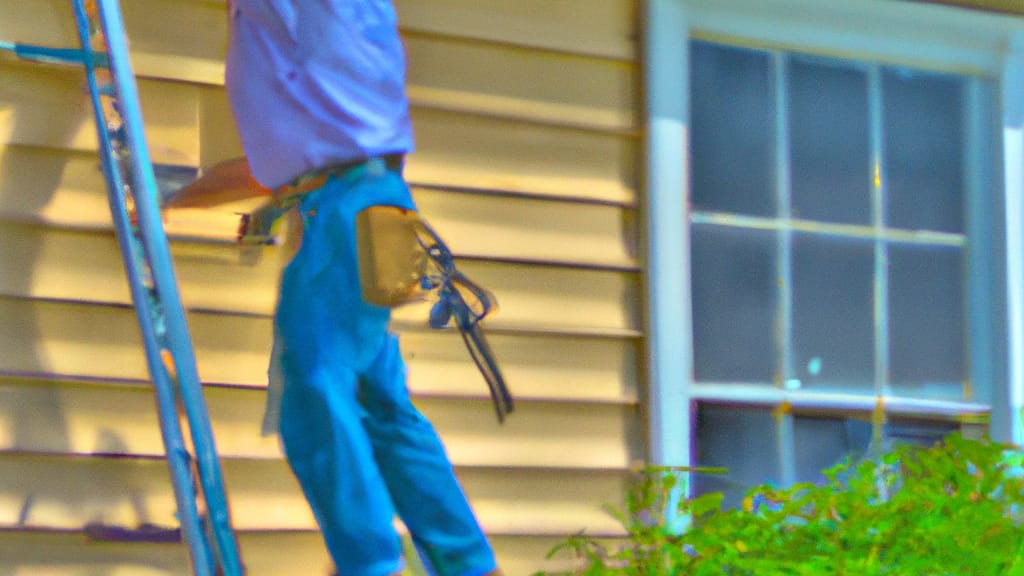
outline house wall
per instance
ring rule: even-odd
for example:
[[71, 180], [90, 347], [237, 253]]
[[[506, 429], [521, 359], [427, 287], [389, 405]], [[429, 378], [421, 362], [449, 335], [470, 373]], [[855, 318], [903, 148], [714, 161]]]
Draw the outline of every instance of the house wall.
[[[545, 566], [545, 552], [565, 535], [585, 529], [598, 535], [618, 532], [600, 505], [620, 499], [629, 464], [644, 457], [643, 428], [638, 406], [642, 368], [641, 280], [637, 249], [638, 90], [635, 40], [638, 0], [396, 0], [409, 55], [409, 90], [419, 145], [406, 170], [418, 204], [460, 258], [463, 271], [494, 291], [503, 306], [487, 332], [519, 404], [505, 426], [496, 425], [485, 387], [456, 334], [432, 332], [425, 325], [426, 307], [414, 306], [396, 313], [416, 403], [438, 427], [468, 494], [509, 576], [526, 574]], [[180, 574], [188, 571], [184, 548], [176, 545], [96, 543], [81, 537], [87, 523], [175, 525], [174, 505], [141, 345], [109, 219], [92, 121], [78, 70], [24, 62], [0, 54], [0, 551], [0, 574]], [[329, 562], [311, 516], [274, 440], [258, 435], [279, 259], [271, 248], [257, 264], [246, 261], [228, 241], [234, 206], [219, 213], [180, 212], [167, 216], [173, 252], [227, 483], [229, 497], [249, 574], [327, 574]], [[221, 0], [131, 0], [124, 8], [153, 162], [195, 168], [241, 154], [222, 84], [226, 8]], [[0, 40], [57, 46], [76, 45], [71, 10], [63, 0], [13, 0], [0, 3]]]

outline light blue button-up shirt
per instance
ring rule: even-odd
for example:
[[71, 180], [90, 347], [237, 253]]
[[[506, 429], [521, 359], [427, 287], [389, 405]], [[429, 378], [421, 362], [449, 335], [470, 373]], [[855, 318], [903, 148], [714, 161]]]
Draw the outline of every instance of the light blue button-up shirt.
[[242, 142], [256, 180], [273, 189], [311, 170], [386, 154], [411, 152], [414, 143], [405, 90], [405, 53], [397, 29], [397, 18], [390, 0], [232, 0], [230, 5], [231, 35], [227, 56], [225, 82]]

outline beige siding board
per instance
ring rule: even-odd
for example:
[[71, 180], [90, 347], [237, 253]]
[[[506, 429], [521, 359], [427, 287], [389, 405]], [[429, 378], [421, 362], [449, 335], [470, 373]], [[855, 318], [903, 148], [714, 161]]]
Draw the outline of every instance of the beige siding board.
[[545, 559], [549, 551], [563, 540], [563, 537], [516, 537], [510, 538], [499, 536], [491, 536], [491, 543], [500, 565], [507, 576], [533, 574], [540, 570], [553, 572], [566, 571], [573, 566], [564, 554], [552, 560]]
[[122, 3], [124, 19], [132, 51], [144, 54], [170, 55], [187, 59], [222, 60], [226, 49], [227, 25], [226, 10], [224, 6], [202, 0], [132, 0]]
[[[124, 308], [0, 298], [0, 351], [0, 372], [10, 374], [52, 374], [69, 378], [145, 380], [148, 376], [134, 312]], [[558, 400], [576, 399], [595, 402], [633, 403], [637, 396], [637, 376], [634, 368], [638, 353], [636, 341], [611, 338], [532, 336], [513, 334], [489, 334], [489, 340], [513, 391], [521, 397]], [[266, 381], [266, 368], [271, 342], [271, 321], [267, 318], [193, 313], [190, 318], [201, 378], [205, 381], [261, 387]], [[410, 368], [410, 385], [414, 392], [437, 395], [485, 396], [484, 385], [458, 335], [453, 332], [404, 331], [403, 346]]]
[[268, 576], [283, 575], [291, 573], [316, 575], [321, 574], [329, 574], [332, 565], [319, 533], [304, 532], [288, 533], [276, 533], [244, 532], [238, 534], [241, 556], [246, 565], [247, 576]]
[[68, 46], [77, 45], [77, 37], [71, 3], [61, 0], [6, 0], [0, 4], [0, 39], [9, 42], [18, 42], [54, 46]]
[[500, 0], [395, 0], [400, 20], [406, 29], [526, 46], [624, 59], [635, 58], [634, 26], [637, 0], [522, 0], [511, 2]]
[[[514, 416], [503, 425], [497, 424], [489, 401], [420, 398], [415, 402], [443, 436], [454, 464], [468, 466], [502, 466], [624, 468], [639, 455], [630, 440], [632, 407], [609, 404], [575, 404], [570, 411], [557, 404], [521, 402]], [[154, 396], [148, 387], [109, 387], [0, 380], [0, 392], [4, 399], [0, 412], [0, 448], [23, 451], [56, 451], [87, 454], [112, 452], [155, 456], [163, 453]], [[280, 458], [276, 437], [261, 437], [259, 429], [265, 395], [255, 390], [207, 388], [205, 394], [220, 455], [225, 457]]]
[[[0, 222], [0, 234], [7, 240], [0, 245], [0, 293], [10, 296], [74, 300], [90, 302], [128, 304], [130, 300], [121, 254], [112, 232], [73, 231], [15, 222]], [[177, 277], [186, 306], [207, 309], [269, 314], [274, 304], [274, 291], [278, 276], [278, 268], [275, 257], [262, 258], [256, 266], [240, 262], [238, 249], [231, 246], [190, 243], [172, 245]]]
[[[10, 145], [0, 147], [0, 221], [46, 224], [53, 227], [80, 230], [112, 230], [106, 184], [101, 172], [96, 152], [28, 146]], [[165, 229], [172, 238], [202, 238], [224, 244], [233, 242], [238, 228], [238, 213], [252, 210], [253, 202], [225, 206], [215, 210], [173, 210], [164, 213]]]
[[[133, 0], [121, 3], [126, 24], [133, 67], [137, 75], [153, 78], [165, 78], [198, 82], [221, 82], [223, 75], [223, 58], [227, 29], [224, 6], [199, 0]], [[0, 40], [55, 47], [77, 48], [79, 44], [70, 2], [63, 0], [8, 0], [0, 4]]]
[[[223, 39], [227, 29], [224, 6], [200, 0], [132, 0], [121, 4], [131, 49], [135, 51], [220, 59], [223, 54]], [[56, 47], [77, 47], [79, 42], [71, 2], [64, 0], [5, 0], [0, 6], [0, 40]]]
[[240, 157], [244, 154], [226, 91], [221, 87], [203, 87], [200, 91], [200, 161], [199, 166], [210, 166], [220, 161]]
[[[9, 144], [80, 150], [96, 150], [95, 128], [87, 95], [81, 90], [85, 75], [79, 70], [6, 60], [0, 60], [0, 108], [0, 144]], [[198, 87], [188, 85], [148, 80], [142, 80], [138, 84], [148, 143], [153, 161], [168, 164], [196, 165], [198, 161]]]
[[[634, 25], [637, 0], [522, 0], [515, 2], [495, 0], [396, 0], [401, 25], [406, 30], [619, 59], [630, 59], [635, 55]], [[144, 54], [165, 54], [218, 61], [222, 58], [227, 30], [224, 2], [196, 0], [133, 0], [124, 4], [125, 21], [133, 50]], [[6, 40], [61, 46], [71, 46], [77, 44], [72, 14], [66, 3], [59, 0], [7, 0], [0, 9], [0, 37]]]
[[139, 79], [138, 89], [149, 152], [153, 162], [157, 163], [196, 166], [199, 158], [199, 142], [198, 138], [199, 120], [199, 91], [196, 86], [155, 80]]
[[[3, 449], [35, 452], [90, 453], [111, 453], [160, 455], [164, 453], [156, 412], [155, 395], [147, 388], [125, 389], [110, 388], [101, 391], [94, 387], [59, 385], [44, 383], [32, 384], [4, 381], [0, 392], [5, 400], [3, 406], [2, 443]], [[265, 450], [268, 455], [273, 454], [270, 447]]]
[[[412, 35], [407, 38], [409, 59], [408, 80], [410, 101], [414, 108], [447, 110], [478, 115], [631, 134], [635, 129], [636, 78], [634, 68], [624, 63], [559, 54], [532, 51], [513, 47], [470, 43]], [[205, 139], [227, 138], [225, 143], [212, 143], [208, 150], [217, 151], [214, 157], [204, 151], [203, 164], [239, 155], [240, 150], [226, 98], [220, 87], [206, 87], [204, 91], [204, 102], [208, 100], [212, 115], [209, 120], [216, 127], [201, 136]]]
[[629, 205], [636, 201], [632, 183], [635, 166], [635, 141], [630, 138], [435, 110], [413, 110], [413, 119], [417, 132], [417, 150], [410, 158], [407, 169], [409, 180], [414, 184], [514, 192], [547, 196], [595, 200]]
[[[574, 338], [563, 336], [521, 336], [489, 333], [488, 338], [514, 396], [525, 398], [620, 403], [636, 403], [638, 395], [636, 367], [639, 355], [639, 341], [613, 338]], [[454, 334], [423, 331], [408, 331], [401, 335], [402, 349], [409, 365], [410, 386], [417, 393], [444, 395], [484, 395], [484, 384], [460, 337]]]
[[[406, 34], [409, 62], [407, 81], [410, 101], [414, 108], [441, 109], [531, 122], [576, 127], [581, 129], [632, 134], [636, 129], [636, 116], [632, 106], [636, 100], [637, 81], [635, 68], [625, 62], [549, 52], [538, 52], [516, 47]], [[220, 91], [223, 84], [224, 69], [221, 60], [135, 51], [132, 56], [136, 73], [142, 77], [206, 84], [208, 89]], [[225, 126], [226, 132], [235, 132], [233, 127]]]
[[53, 225], [81, 228], [110, 228], [111, 222], [104, 180], [100, 171], [98, 159], [94, 153], [20, 146], [0, 146], [0, 219], [43, 222]]
[[[639, 280], [636, 276], [612, 271], [554, 268], [524, 265], [467, 262], [460, 264], [460, 270], [480, 284], [493, 291], [500, 305], [500, 310], [495, 316], [484, 321], [486, 325], [498, 328], [569, 330], [586, 329], [616, 333], [639, 330]], [[396, 321], [422, 323], [428, 318], [430, 303], [424, 302], [396, 309], [393, 315]]]
[[[532, 198], [474, 194], [416, 187], [414, 195], [421, 210], [456, 253], [466, 256], [625, 268], [637, 268], [634, 234], [635, 210], [616, 205], [584, 204]], [[110, 229], [110, 219], [105, 184], [93, 153], [18, 146], [0, 147], [0, 218], [17, 221], [39, 222], [57, 226], [90, 229]], [[208, 211], [174, 210], [165, 214], [169, 233], [184, 232], [197, 235], [201, 233], [228, 243], [237, 225], [237, 216], [228, 208]], [[225, 260], [237, 260], [228, 248], [215, 248]], [[177, 253], [198, 248], [176, 248]], [[277, 262], [269, 254], [267, 262]], [[237, 268], [229, 264], [233, 274]]]
[[0, 357], [4, 372], [46, 373], [76, 375], [100, 375], [109, 377], [138, 376], [145, 374], [145, 361], [141, 351], [139, 329], [132, 311], [106, 307], [76, 306], [21, 299], [0, 298], [0, 349], [3, 353]]
[[79, 72], [68, 69], [5, 60], [0, 60], [0, 77], [3, 81], [0, 85], [0, 143], [22, 144], [62, 148], [95, 149], [95, 130], [86, 95], [80, 90], [84, 75]]
[[[80, 533], [63, 534], [18, 532], [10, 531], [0, 531], [0, 547], [4, 552], [0, 557], [0, 573], [11, 576], [137, 576], [178, 576], [191, 572], [186, 547], [179, 545], [149, 544], [99, 543], [89, 541]], [[302, 573], [311, 574], [325, 573], [322, 563], [313, 564], [304, 557], [296, 555], [295, 562], [297, 566], [320, 569]]]
[[[23, 525], [30, 528], [77, 529], [92, 521], [128, 527], [150, 522], [162, 526], [177, 526], [174, 498], [165, 461], [13, 455], [0, 455], [0, 526]], [[502, 469], [458, 468], [458, 476], [480, 522], [488, 532], [500, 534], [558, 534], [586, 529], [601, 533], [616, 533], [615, 522], [600, 506], [619, 500], [625, 478], [622, 474], [576, 472], [555, 474], [507, 467]], [[312, 514], [291, 471], [283, 460], [257, 462], [226, 459], [221, 462], [231, 507], [233, 523], [237, 530], [312, 530], [317, 528]]]
[[[6, 551], [0, 559], [0, 573], [16, 576], [81, 576], [85, 574], [97, 576], [179, 576], [190, 571], [184, 546], [171, 544], [126, 544], [88, 541], [78, 533], [22, 533], [0, 530], [0, 550]], [[330, 570], [330, 562], [319, 534], [308, 532], [241, 532], [238, 536], [248, 576], [326, 575]], [[531, 574], [540, 569], [554, 570], [567, 568], [569, 564], [561, 557], [552, 561], [545, 560], [545, 555], [560, 539], [553, 537], [525, 537], [492, 535], [492, 544], [506, 575], [515, 576]]]
[[[472, 258], [530, 261], [635, 270], [639, 267], [633, 233], [636, 215], [634, 210], [615, 205], [581, 204], [530, 198], [514, 198], [419, 188], [413, 193], [421, 210], [457, 254]], [[88, 153], [65, 153], [55, 150], [11, 146], [0, 152], [0, 219], [10, 222], [32, 222], [74, 229], [95, 230], [110, 229], [110, 219], [105, 187], [94, 157]], [[206, 253], [246, 279], [251, 279], [254, 273], [238, 270], [239, 251], [229, 246], [237, 225], [236, 213], [226, 210], [174, 210], [164, 214], [168, 234], [208, 238], [224, 245], [204, 248], [194, 244], [173, 247], [184, 258], [191, 258], [190, 253]], [[259, 269], [278, 263], [272, 249], [268, 249]], [[37, 235], [43, 233], [25, 228], [27, 233]]]
[[189, 320], [195, 345], [200, 377], [205, 381], [230, 383], [241, 382], [265, 382], [266, 368], [272, 343], [272, 326], [269, 318], [258, 318], [202, 314], [191, 314]]
[[636, 442], [634, 408], [611, 405], [524, 403], [518, 405], [515, 414], [502, 425], [497, 424], [489, 401], [466, 402], [422, 401], [418, 405], [439, 430], [447, 445], [450, 456], [456, 464], [503, 466], [521, 463], [539, 467], [622, 468], [643, 456]]
[[504, 45], [486, 44], [408, 34], [406, 38], [409, 62], [407, 79], [410, 99], [416, 105], [530, 120], [616, 131], [634, 130], [635, 120], [636, 80], [633, 67], [620, 62], [525, 49]]
[[150, 523], [166, 526], [177, 525], [167, 466], [163, 461], [116, 461], [99, 458], [89, 459], [47, 458], [0, 455], [0, 470], [4, 479], [0, 481], [0, 524], [11, 526], [23, 523], [26, 527], [72, 529], [80, 528], [91, 522], [128, 526]]
[[[0, 358], [3, 372], [110, 378], [146, 378], [147, 371], [134, 311], [121, 307], [95, 306], [23, 299], [0, 298], [0, 350], [6, 351]], [[200, 314], [194, 314], [189, 318], [201, 374], [205, 381], [224, 382], [265, 382], [265, 370], [271, 343], [270, 319]]]
[[572, 533], [586, 530], [601, 534], [615, 534], [621, 531], [614, 519], [601, 507], [607, 504], [620, 504], [627, 477], [624, 473], [596, 473], [584, 470], [562, 471], [515, 470], [506, 467], [481, 469], [467, 468], [458, 470], [458, 476], [485, 529], [493, 533], [518, 534], [549, 534]]
[[615, 205], [584, 204], [527, 198], [510, 198], [502, 196], [456, 193], [439, 190], [416, 188], [413, 194], [421, 212], [458, 255], [628, 268], [638, 268], [634, 229], [636, 214], [633, 209]]
[[[634, 181], [636, 140], [628, 136], [579, 130], [434, 109], [414, 108], [412, 112], [416, 132], [417, 148], [408, 160], [406, 174], [411, 184], [499, 191], [562, 198], [572, 198], [629, 205], [636, 203]], [[231, 125], [229, 110], [215, 91], [208, 89], [203, 91], [203, 99], [212, 102], [203, 117], [202, 130], [220, 131]], [[204, 140], [203, 164], [242, 155], [238, 141], [227, 137], [215, 136]]]
[[[85, 574], [92, 576], [178, 576], [191, 573], [186, 547], [179, 544], [131, 544], [90, 541], [78, 533], [22, 533], [7, 531], [0, 533], [0, 548], [6, 551], [0, 559], [0, 573], [16, 576], [81, 576]], [[331, 565], [319, 534], [308, 532], [293, 533], [239, 533], [238, 540], [248, 576], [319, 575], [329, 574]]]
[[[635, 304], [639, 297], [638, 278], [633, 274], [612, 271], [467, 261], [459, 266], [469, 276], [493, 291], [501, 303], [501, 311], [490, 322], [495, 326], [523, 328], [566, 327], [618, 331], [639, 329], [639, 313]], [[0, 234], [11, 239], [0, 245], [0, 290], [10, 296], [120, 303], [129, 303], [122, 261], [112, 234], [64, 231], [26, 224], [0, 223]], [[242, 264], [236, 247], [205, 244], [182, 244], [174, 245], [175, 264], [183, 302], [188, 308], [243, 313], [271, 314], [275, 300], [275, 288], [278, 275], [277, 258], [264, 257], [257, 266]], [[428, 315], [430, 302], [398, 308], [393, 316], [400, 322], [424, 324]]]
[[4, 294], [13, 296], [62, 297], [111, 302], [127, 302], [129, 298], [123, 267], [113, 235], [84, 232], [66, 232], [28, 224], [0, 223], [0, 235], [6, 240], [0, 244], [0, 287]]

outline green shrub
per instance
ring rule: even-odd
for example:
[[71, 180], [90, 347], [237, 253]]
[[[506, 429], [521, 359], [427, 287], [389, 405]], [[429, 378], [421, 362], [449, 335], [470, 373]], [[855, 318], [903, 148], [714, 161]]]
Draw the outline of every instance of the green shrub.
[[953, 576], [1024, 575], [1024, 476], [1021, 471], [1021, 455], [1005, 445], [953, 436], [930, 448], [902, 447], [875, 459], [853, 464], [849, 460], [824, 472], [825, 484], [799, 484], [788, 488], [756, 487], [748, 493], [740, 509], [722, 509], [719, 492], [673, 503], [687, 469], [646, 468], [630, 486], [624, 512], [610, 509], [626, 529], [627, 537], [611, 543], [582, 534], [574, 535], [551, 551], [550, 557], [571, 552], [575, 557], [576, 569], [558, 574], [594, 576], [732, 575]]

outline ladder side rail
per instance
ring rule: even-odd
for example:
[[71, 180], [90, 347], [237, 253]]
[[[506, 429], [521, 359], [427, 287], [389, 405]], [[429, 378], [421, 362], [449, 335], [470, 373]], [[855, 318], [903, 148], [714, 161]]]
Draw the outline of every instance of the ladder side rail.
[[214, 537], [215, 555], [225, 576], [240, 576], [242, 572], [237, 543], [230, 521], [228, 506], [208, 412], [198, 374], [192, 343], [179, 293], [167, 240], [160, 218], [155, 177], [145, 139], [138, 93], [129, 59], [123, 21], [116, 0], [98, 0], [99, 15], [111, 71], [118, 96], [127, 142], [131, 156], [131, 175], [139, 232], [152, 275], [157, 297], [162, 304], [167, 333], [168, 350], [173, 357], [178, 384], [178, 389], [190, 428], [202, 492], [206, 504], [209, 523]]
[[153, 378], [162, 437], [165, 447], [183, 538], [188, 546], [194, 573], [198, 576], [213, 575], [213, 559], [201, 523], [196, 502], [190, 460], [179, 421], [172, 379], [164, 364], [149, 293], [142, 279], [145, 272], [140, 269], [136, 245], [132, 241], [134, 235], [125, 208], [124, 185], [106, 125], [106, 116], [103, 109], [89, 34], [89, 21], [81, 0], [75, 0], [74, 6], [87, 80], [97, 131], [102, 170], [108, 187], [108, 197], [113, 223], [125, 266], [131, 295], [135, 306], [142, 334], [147, 363]]

